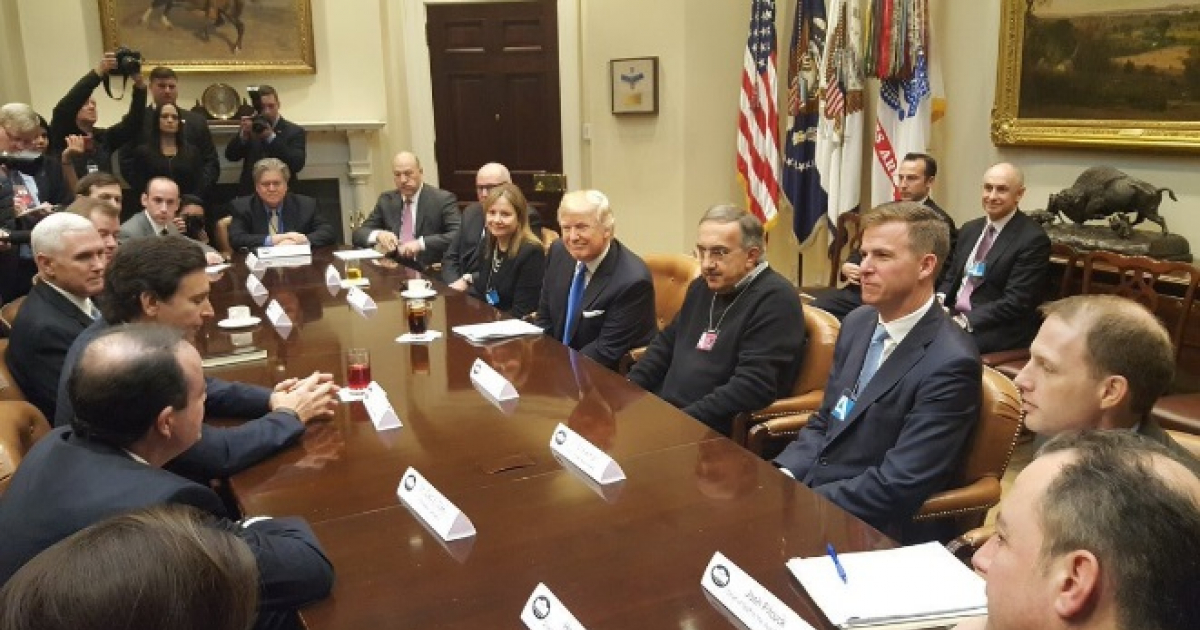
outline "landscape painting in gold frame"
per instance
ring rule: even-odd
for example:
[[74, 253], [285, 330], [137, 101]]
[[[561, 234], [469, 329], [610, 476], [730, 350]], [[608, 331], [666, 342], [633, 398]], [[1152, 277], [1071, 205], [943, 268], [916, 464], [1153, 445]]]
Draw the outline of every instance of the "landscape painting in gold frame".
[[991, 133], [995, 145], [1030, 145], [1159, 150], [1200, 150], [1200, 0], [1002, 0], [1000, 49]]
[[[99, 4], [103, 41], [106, 50], [124, 47], [141, 52], [147, 71], [155, 66], [168, 66], [179, 72], [264, 72], [315, 73], [311, 0], [97, 0]], [[237, 48], [239, 22], [245, 31]]]

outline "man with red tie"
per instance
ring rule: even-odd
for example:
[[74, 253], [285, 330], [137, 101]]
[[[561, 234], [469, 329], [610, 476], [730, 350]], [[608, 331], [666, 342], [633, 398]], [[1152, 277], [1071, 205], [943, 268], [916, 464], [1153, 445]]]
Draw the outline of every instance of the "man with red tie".
[[377, 247], [384, 253], [395, 256], [404, 264], [422, 271], [432, 264], [441, 261], [446, 250], [459, 231], [461, 219], [457, 206], [457, 198], [453, 193], [423, 183], [423, 172], [418, 158], [410, 152], [400, 152], [394, 158], [392, 164], [395, 189], [381, 194], [371, 214], [353, 234], [352, 241], [356, 247]]

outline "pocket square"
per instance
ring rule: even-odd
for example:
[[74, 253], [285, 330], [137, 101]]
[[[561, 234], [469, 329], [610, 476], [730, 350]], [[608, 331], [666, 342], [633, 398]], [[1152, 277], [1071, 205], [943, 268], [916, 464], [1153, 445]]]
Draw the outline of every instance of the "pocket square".
[[592, 311], [583, 311], [582, 317], [588, 319], [600, 316], [604, 314], [605, 310], [594, 310]]

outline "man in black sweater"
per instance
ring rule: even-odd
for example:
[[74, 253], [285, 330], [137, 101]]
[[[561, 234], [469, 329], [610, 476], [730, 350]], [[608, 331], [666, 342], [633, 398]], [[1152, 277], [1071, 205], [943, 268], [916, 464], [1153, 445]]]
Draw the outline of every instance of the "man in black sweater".
[[753, 215], [733, 206], [722, 205], [711, 208], [700, 221], [696, 250], [703, 273], [689, 288], [680, 312], [668, 327], [658, 334], [630, 373], [629, 379], [726, 436], [730, 433], [733, 418], [737, 413], [757, 410], [790, 393], [799, 372], [806, 340], [802, 307], [796, 291], [790, 282], [767, 266], [762, 225]]

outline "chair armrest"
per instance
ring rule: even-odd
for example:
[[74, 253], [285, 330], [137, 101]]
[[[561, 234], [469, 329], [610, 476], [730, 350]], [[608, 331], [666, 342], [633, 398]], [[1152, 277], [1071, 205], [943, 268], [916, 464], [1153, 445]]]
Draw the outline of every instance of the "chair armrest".
[[994, 526], [989, 525], [973, 529], [951, 540], [946, 546], [947, 550], [963, 561], [969, 563], [971, 556], [980, 549], [995, 532]]
[[744, 445], [746, 449], [764, 459], [772, 459], [788, 445], [791, 441], [795, 440], [798, 434], [808, 422], [812, 412], [807, 412], [778, 417], [760, 422], [749, 427], [748, 434]]
[[1029, 360], [1031, 355], [1028, 348], [1022, 348], [982, 354], [981, 357], [983, 364], [994, 368], [1007, 363], [1014, 362], [1024, 362]]
[[1001, 494], [1001, 485], [999, 480], [988, 475], [965, 486], [937, 493], [927, 499], [915, 515], [913, 520], [926, 520], [956, 516], [966, 513], [989, 509], [999, 502]]
[[749, 433], [753, 426], [772, 419], [793, 416], [803, 416], [803, 423], [807, 423], [808, 416], [819, 408], [825, 393], [821, 390], [815, 390], [806, 393], [777, 400], [767, 407], [758, 411], [741, 413], [734, 417], [732, 431], [730, 437], [737, 443], [744, 446], [748, 444]]

